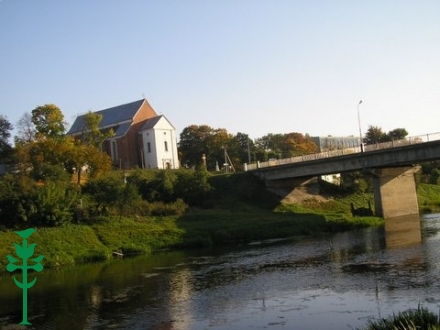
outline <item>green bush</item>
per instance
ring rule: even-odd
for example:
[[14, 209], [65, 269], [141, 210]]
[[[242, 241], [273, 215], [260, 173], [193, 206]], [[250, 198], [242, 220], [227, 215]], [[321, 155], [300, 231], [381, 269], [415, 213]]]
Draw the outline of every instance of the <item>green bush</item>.
[[83, 188], [83, 192], [87, 195], [88, 207], [88, 212], [91, 216], [102, 215], [116, 214], [120, 216], [127, 215], [133, 215], [133, 210], [136, 210], [141, 198], [137, 186], [125, 179], [123, 172], [112, 172], [105, 176], [89, 180]]
[[31, 196], [31, 202], [28, 210], [27, 219], [32, 225], [57, 226], [71, 222], [77, 205], [80, 190], [73, 186], [57, 184], [52, 182], [46, 182], [44, 185], [36, 188]]
[[71, 178], [71, 174], [67, 172], [63, 166], [57, 165], [46, 164], [42, 164], [40, 168], [40, 172], [38, 174], [35, 178], [36, 180], [41, 181], [48, 182], [48, 181], [66, 184], [70, 182]]
[[24, 216], [25, 211], [25, 207], [28, 203], [28, 197], [35, 185], [34, 182], [26, 177], [12, 175], [11, 173], [0, 177], [0, 217], [2, 226], [9, 227], [13, 227], [17, 226]]
[[151, 203], [149, 205], [149, 214], [147, 215], [159, 216], [180, 215], [184, 214], [188, 207], [182, 199], [178, 199], [177, 201], [170, 203], [157, 202]]
[[439, 182], [440, 174], [440, 170], [437, 168], [435, 168], [431, 170], [429, 178], [429, 183], [432, 184], [438, 184]]
[[124, 186], [124, 182], [122, 177], [114, 175], [108, 175], [108, 176], [91, 179], [87, 182], [83, 188], [83, 192], [89, 196], [90, 204], [88, 205], [90, 209], [89, 210], [91, 215], [104, 215], [108, 213], [110, 208], [114, 203], [117, 197], [120, 193]]
[[79, 188], [59, 182], [55, 183], [49, 181], [44, 184], [37, 185], [34, 181], [24, 176], [12, 175], [8, 174], [0, 178], [0, 213], [3, 225], [7, 227], [40, 226], [55, 226], [72, 221], [78, 201], [79, 193]]
[[194, 170], [182, 169], [177, 171], [171, 170], [138, 170], [132, 171], [128, 177], [128, 182], [134, 184], [137, 188], [143, 199], [151, 203], [158, 202], [171, 203], [181, 199], [187, 204], [191, 206], [204, 206], [209, 199], [211, 188], [208, 182], [208, 171], [201, 169]]

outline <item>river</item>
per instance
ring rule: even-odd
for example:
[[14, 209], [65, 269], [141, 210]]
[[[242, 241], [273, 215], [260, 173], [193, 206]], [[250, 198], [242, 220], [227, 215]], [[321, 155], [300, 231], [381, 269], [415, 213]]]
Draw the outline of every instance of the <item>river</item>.
[[[354, 329], [365, 326], [368, 321], [421, 305], [438, 314], [440, 304], [440, 213], [423, 216], [421, 223], [421, 243], [389, 245], [383, 229], [372, 228], [335, 234], [322, 237], [265, 241], [208, 251], [162, 252], [148, 257], [144, 256], [124, 259], [105, 263], [84, 265], [56, 270], [47, 270], [37, 274], [37, 283], [29, 290], [28, 305], [29, 321], [33, 324], [25, 329], [183, 329], [325, 329], [329, 330]], [[0, 277], [0, 329], [21, 329], [22, 303], [21, 291], [14, 285], [11, 275]]]

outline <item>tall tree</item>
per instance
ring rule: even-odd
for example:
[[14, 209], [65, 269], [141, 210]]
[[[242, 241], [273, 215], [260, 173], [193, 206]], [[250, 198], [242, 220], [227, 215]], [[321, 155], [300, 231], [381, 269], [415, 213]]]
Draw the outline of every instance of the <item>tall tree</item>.
[[388, 140], [386, 133], [379, 127], [370, 125], [363, 139], [363, 142], [368, 145], [385, 142]]
[[280, 148], [282, 151], [282, 157], [285, 158], [293, 157], [306, 154], [314, 153], [318, 151], [318, 148], [309, 135], [305, 135], [295, 132], [284, 134], [284, 139]]
[[391, 131], [387, 134], [390, 140], [395, 140], [393, 141], [400, 140], [405, 139], [405, 138], [408, 134], [408, 133], [405, 128], [397, 128]]
[[35, 126], [33, 122], [32, 121], [32, 115], [26, 111], [17, 123], [17, 127], [18, 131], [17, 135], [14, 138], [15, 143], [18, 144], [29, 143], [35, 140], [36, 134]]
[[9, 142], [9, 139], [11, 135], [11, 132], [13, 128], [12, 124], [8, 121], [6, 117], [2, 115], [0, 115], [0, 158], [2, 158], [8, 155], [12, 148]]
[[284, 134], [268, 134], [256, 140], [257, 156], [259, 161], [266, 161], [271, 158], [287, 158], [317, 152], [317, 146], [310, 137], [310, 136], [295, 132]]
[[363, 137], [363, 142], [367, 144], [367, 145], [386, 142], [400, 140], [405, 138], [408, 134], [405, 128], [397, 128], [386, 133], [379, 127], [370, 125], [364, 138]]
[[215, 129], [207, 125], [190, 125], [184, 129], [180, 135], [179, 149], [182, 163], [192, 167], [201, 164], [203, 155], [205, 155], [208, 169], [214, 169], [216, 162], [222, 163], [224, 160], [224, 151], [232, 137], [224, 128]]
[[228, 145], [228, 152], [236, 169], [240, 168], [241, 165], [245, 163], [251, 163], [255, 158], [255, 152], [254, 141], [248, 137], [249, 135], [239, 132], [231, 139]]
[[95, 146], [95, 147], [100, 149], [104, 141], [108, 138], [114, 136], [113, 130], [104, 131], [99, 128], [99, 125], [102, 119], [102, 115], [89, 111], [84, 117], [84, 125], [83, 132], [80, 139], [83, 143]]
[[35, 126], [37, 133], [37, 138], [57, 138], [62, 137], [65, 133], [65, 127], [64, 116], [61, 111], [60, 108], [53, 104], [46, 104], [43, 106], [39, 106], [32, 111], [32, 121]]
[[255, 143], [257, 150], [257, 157], [259, 161], [266, 161], [271, 158], [282, 158], [282, 154], [281, 147], [283, 143], [284, 138], [283, 134], [276, 134], [270, 133], [260, 138], [256, 139]]

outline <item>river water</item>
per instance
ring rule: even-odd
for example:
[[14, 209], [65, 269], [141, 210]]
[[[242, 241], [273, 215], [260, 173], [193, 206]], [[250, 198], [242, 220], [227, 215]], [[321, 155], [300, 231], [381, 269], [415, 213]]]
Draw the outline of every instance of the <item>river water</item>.
[[[354, 329], [364, 327], [368, 321], [421, 305], [438, 314], [440, 304], [440, 214], [423, 216], [421, 223], [421, 242], [408, 242], [404, 239], [398, 244], [396, 239], [388, 240], [383, 229], [367, 229], [340, 233], [323, 237], [265, 241], [208, 251], [164, 252], [148, 257], [128, 258], [107, 263], [86, 265], [46, 271], [37, 274], [37, 282], [29, 291], [28, 303], [29, 329], [192, 329], [196, 330], [207, 329]], [[0, 280], [0, 329], [21, 329], [22, 303], [21, 291], [13, 283], [12, 276], [2, 276]]]

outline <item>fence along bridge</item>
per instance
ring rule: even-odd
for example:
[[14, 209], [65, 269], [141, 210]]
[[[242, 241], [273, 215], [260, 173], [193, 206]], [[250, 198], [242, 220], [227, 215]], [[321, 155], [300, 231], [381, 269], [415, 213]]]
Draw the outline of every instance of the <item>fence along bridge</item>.
[[421, 167], [416, 164], [440, 159], [440, 132], [402, 139], [390, 142], [364, 146], [363, 152], [360, 147], [341, 149], [289, 158], [251, 164], [245, 164], [245, 170], [249, 171], [264, 181], [268, 190], [280, 195], [286, 195], [301, 183], [312, 177], [331, 174], [355, 171], [363, 171], [373, 175], [374, 181], [375, 214], [386, 219], [408, 215], [419, 214], [414, 175]]

